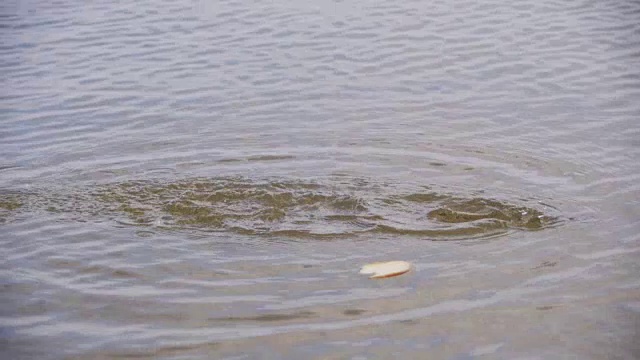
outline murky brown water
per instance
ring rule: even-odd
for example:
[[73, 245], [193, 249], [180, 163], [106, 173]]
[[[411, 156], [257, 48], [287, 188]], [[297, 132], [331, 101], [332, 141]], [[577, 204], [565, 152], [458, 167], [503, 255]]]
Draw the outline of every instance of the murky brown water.
[[[636, 1], [326, 1], [221, 2], [148, 0], [124, 4], [109, 0], [92, 2], [62, 1], [2, 2], [0, 14], [0, 357], [9, 359], [196, 358], [235, 359], [640, 359], [640, 4]], [[415, 270], [397, 278], [374, 281], [358, 274], [359, 266], [376, 260], [412, 261]]]

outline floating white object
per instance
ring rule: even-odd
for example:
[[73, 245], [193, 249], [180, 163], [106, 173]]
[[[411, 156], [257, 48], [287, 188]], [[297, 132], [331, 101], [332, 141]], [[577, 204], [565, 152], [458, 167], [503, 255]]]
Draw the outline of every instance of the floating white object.
[[387, 262], [380, 262], [367, 264], [362, 267], [359, 274], [371, 275], [370, 278], [373, 279], [384, 278], [396, 276], [403, 274], [407, 272], [411, 269], [411, 263], [404, 261], [391, 261]]

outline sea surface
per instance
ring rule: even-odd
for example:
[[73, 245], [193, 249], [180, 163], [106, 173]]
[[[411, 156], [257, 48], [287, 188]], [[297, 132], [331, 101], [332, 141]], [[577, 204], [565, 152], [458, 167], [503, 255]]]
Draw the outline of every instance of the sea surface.
[[[237, 1], [143, 0], [139, 1], [9, 0], [0, 3], [0, 359], [640, 359], [640, 2], [633, 0], [397, 0]], [[362, 264], [391, 260], [410, 261], [414, 269], [399, 277], [375, 281], [358, 273]]]

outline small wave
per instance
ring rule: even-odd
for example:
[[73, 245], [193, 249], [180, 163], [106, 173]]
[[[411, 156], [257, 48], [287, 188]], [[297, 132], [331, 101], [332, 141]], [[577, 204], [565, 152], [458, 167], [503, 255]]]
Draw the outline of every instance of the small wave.
[[155, 227], [177, 230], [223, 231], [247, 235], [261, 235], [300, 238], [326, 239], [353, 236], [364, 233], [375, 233], [417, 236], [434, 240], [459, 239], [490, 236], [514, 230], [540, 230], [560, 222], [559, 217], [546, 214], [536, 208], [511, 204], [487, 198], [466, 198], [421, 188], [416, 191], [399, 190], [390, 186], [384, 187], [367, 185], [369, 181], [356, 181], [325, 184], [311, 181], [256, 181], [245, 179], [215, 178], [201, 178], [169, 182], [134, 181], [98, 186], [69, 193], [49, 191], [26, 195], [12, 194], [3, 196], [0, 201], [1, 219], [7, 220], [13, 212], [41, 210], [59, 214], [73, 214], [73, 219], [108, 218], [122, 224]]

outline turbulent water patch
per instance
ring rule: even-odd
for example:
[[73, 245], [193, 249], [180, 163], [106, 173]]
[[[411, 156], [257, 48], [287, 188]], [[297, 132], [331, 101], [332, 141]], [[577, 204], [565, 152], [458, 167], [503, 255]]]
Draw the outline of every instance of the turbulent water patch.
[[169, 183], [145, 181], [136, 181], [98, 186], [65, 194], [48, 192], [2, 198], [0, 202], [5, 220], [12, 212], [42, 210], [55, 213], [74, 214], [74, 218], [108, 218], [125, 224], [180, 229], [196, 229], [204, 231], [225, 231], [251, 235], [264, 235], [292, 237], [330, 237], [349, 236], [361, 233], [383, 233], [419, 236], [435, 240], [442, 239], [469, 238], [503, 233], [512, 229], [539, 230], [557, 223], [558, 217], [545, 214], [535, 208], [510, 204], [483, 198], [464, 198], [436, 192], [423, 188], [402, 191], [388, 185], [372, 185], [365, 182], [321, 184], [310, 181], [253, 181], [245, 179], [191, 179]]
[[4, 222], [12, 213], [19, 209], [23, 206], [22, 200], [22, 196], [20, 194], [10, 193], [0, 193], [0, 223]]

